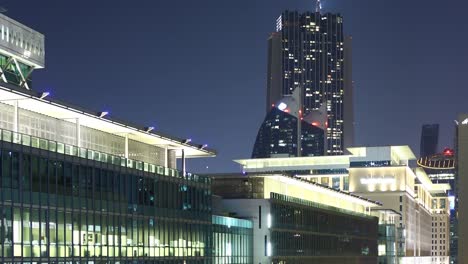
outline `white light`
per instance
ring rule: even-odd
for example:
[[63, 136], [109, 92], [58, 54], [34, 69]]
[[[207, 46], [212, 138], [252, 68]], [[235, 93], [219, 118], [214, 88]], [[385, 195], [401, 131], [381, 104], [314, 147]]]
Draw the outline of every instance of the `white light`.
[[42, 92], [40, 96], [40, 99], [44, 99], [46, 97], [50, 95], [50, 92]]
[[99, 117], [102, 118], [109, 114], [109, 112], [105, 111], [99, 113]]
[[23, 55], [25, 58], [29, 58], [31, 55], [31, 51], [27, 50], [25, 50]]
[[226, 243], [226, 256], [232, 256], [232, 250], [231, 243], [227, 242], [229, 243]]
[[278, 105], [278, 107], [277, 108], [282, 111], [283, 111], [287, 108], [287, 104], [286, 104], [282, 102]]
[[272, 254], [272, 246], [270, 242], [268, 242], [267, 245], [267, 256], [271, 256]]
[[382, 178], [379, 177], [375, 178], [361, 178], [360, 180], [361, 184], [391, 184], [395, 183], [395, 178]]
[[267, 216], [267, 227], [270, 228], [271, 228], [272, 224], [272, 218], [270, 212]]
[[200, 149], [203, 149], [209, 147], [207, 146], [209, 145], [205, 144], [201, 146]]
[[186, 143], [186, 144], [191, 142], [193, 140], [191, 139], [186, 139], [185, 138], [184, 143]]
[[463, 125], [467, 125], [468, 123], [468, 118], [464, 119], [461, 123]]
[[146, 133], [147, 131], [148, 133], [155, 129], [155, 127], [151, 126], [152, 127], [147, 127], [146, 129]]

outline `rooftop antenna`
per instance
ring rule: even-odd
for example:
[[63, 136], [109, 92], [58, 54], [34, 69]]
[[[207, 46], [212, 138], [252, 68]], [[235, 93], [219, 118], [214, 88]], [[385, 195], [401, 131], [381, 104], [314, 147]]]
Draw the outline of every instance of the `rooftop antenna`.
[[316, 12], [319, 13], [320, 13], [322, 8], [321, 1], [320, 0], [316, 0]]

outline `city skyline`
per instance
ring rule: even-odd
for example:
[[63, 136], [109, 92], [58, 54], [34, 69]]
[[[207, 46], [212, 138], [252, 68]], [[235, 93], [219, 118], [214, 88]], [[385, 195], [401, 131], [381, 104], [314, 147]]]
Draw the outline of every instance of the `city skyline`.
[[[46, 44], [49, 48], [45, 58], [50, 67], [33, 75], [35, 90], [50, 90], [53, 97], [69, 102], [81, 101], [87, 108], [110, 111], [110, 115], [117, 118], [138, 117], [135, 122], [142, 125], [153, 125], [177, 136], [191, 138], [220, 151], [218, 158], [188, 162], [188, 170], [203, 172], [234, 170], [238, 169], [231, 159], [249, 157], [259, 124], [263, 120], [266, 76], [266, 42], [269, 32], [273, 31], [272, 23], [284, 9], [313, 10], [315, 1], [255, 1], [242, 1], [222, 4], [211, 1], [192, 3], [140, 3], [131, 7], [122, 1], [112, 1], [113, 5], [83, 1], [79, 3], [30, 3], [30, 8], [20, 8], [20, 4], [7, 1], [8, 15], [30, 25], [47, 35]], [[458, 112], [464, 112], [463, 98], [466, 92], [456, 85], [461, 82], [462, 61], [466, 56], [461, 49], [468, 40], [453, 33], [467, 25], [461, 14], [466, 2], [443, 6], [436, 1], [395, 1], [391, 3], [380, 1], [328, 1], [323, 4], [324, 11], [339, 12], [344, 16], [346, 33], [353, 36], [353, 65], [355, 86], [356, 130], [357, 145], [373, 145], [409, 144], [417, 150], [422, 123], [441, 123], [440, 147], [453, 146], [453, 122]], [[429, 33], [443, 30], [448, 31], [447, 36], [439, 39]], [[191, 135], [187, 135], [177, 123], [190, 127]], [[385, 14], [399, 12], [399, 21]], [[177, 109], [167, 111], [169, 105], [178, 105]], [[430, 19], [436, 15], [441, 19], [435, 21]], [[123, 15], [133, 19], [119, 20]]]

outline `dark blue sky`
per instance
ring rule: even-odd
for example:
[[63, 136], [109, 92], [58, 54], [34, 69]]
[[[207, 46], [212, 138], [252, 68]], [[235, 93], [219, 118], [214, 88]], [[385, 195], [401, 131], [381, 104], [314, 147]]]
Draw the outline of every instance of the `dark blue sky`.
[[[239, 169], [231, 160], [237, 158], [248, 158], [259, 126], [264, 117], [267, 37], [274, 28], [276, 18], [284, 9], [313, 10], [314, 0], [209, 0], [189, 1], [137, 0], [131, 1], [109, 0], [86, 0], [74, 1], [52, 0], [5, 0], [0, 3], [8, 9], [7, 15], [46, 34], [46, 69], [34, 72], [34, 90], [51, 90], [54, 97], [95, 110], [109, 110], [113, 116], [144, 125], [154, 125], [160, 130], [181, 137], [188, 137], [199, 143], [206, 143], [220, 152], [217, 158], [188, 161], [188, 169], [195, 172], [232, 171]], [[458, 112], [468, 112], [467, 66], [468, 56], [468, 20], [466, 16], [468, 1], [460, 0], [329, 0], [324, 3], [325, 10], [344, 14], [346, 32], [353, 36], [353, 64], [356, 100], [357, 144], [365, 145], [409, 144], [419, 153], [420, 126], [424, 123], [441, 123], [441, 147], [453, 145], [453, 122]]]

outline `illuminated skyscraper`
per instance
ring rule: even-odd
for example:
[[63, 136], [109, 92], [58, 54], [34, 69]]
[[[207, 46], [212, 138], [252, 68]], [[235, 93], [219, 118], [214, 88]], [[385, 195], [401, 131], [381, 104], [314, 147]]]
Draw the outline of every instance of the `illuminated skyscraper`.
[[[284, 11], [276, 21], [276, 32], [272, 33], [268, 42], [267, 111], [285, 95], [290, 95], [296, 89], [300, 90], [301, 105], [303, 116], [307, 115], [313, 111], [323, 108], [327, 116], [325, 132], [326, 142], [326, 155], [337, 155], [344, 154], [344, 148], [353, 145], [352, 85], [351, 58], [351, 37], [345, 37], [343, 31], [343, 18], [340, 14], [320, 13], [320, 7], [314, 12], [300, 13], [296, 11]], [[344, 137], [345, 132], [348, 136]]]

